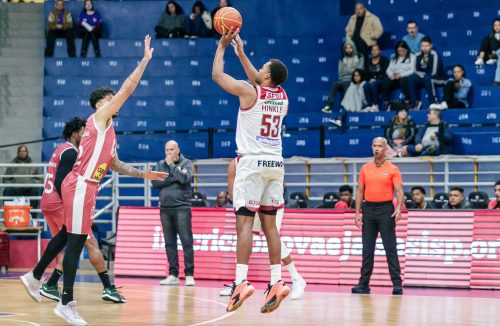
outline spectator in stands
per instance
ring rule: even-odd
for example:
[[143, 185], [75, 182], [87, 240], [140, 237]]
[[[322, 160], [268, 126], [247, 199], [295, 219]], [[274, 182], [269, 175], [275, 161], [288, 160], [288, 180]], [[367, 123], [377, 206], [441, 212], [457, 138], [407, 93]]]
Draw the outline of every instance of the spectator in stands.
[[416, 53], [420, 51], [420, 44], [421, 40], [425, 37], [425, 35], [421, 33], [419, 33], [417, 23], [413, 20], [409, 20], [407, 23], [407, 35], [406, 35], [401, 39], [407, 43], [412, 53], [416, 54]]
[[230, 208], [231, 206], [231, 202], [230, 204], [228, 193], [224, 191], [220, 191], [217, 196], [215, 207], [220, 208]]
[[99, 11], [94, 9], [94, 5], [92, 0], [85, 0], [84, 3], [84, 7], [79, 17], [79, 21], [80, 31], [82, 36], [82, 40], [81, 57], [85, 58], [87, 55], [87, 51], [90, 41], [92, 41], [93, 46], [96, 57], [101, 57], [98, 38], [100, 37], [100, 33], [102, 25], [102, 19], [100, 15]]
[[[8, 184], [41, 184], [43, 181], [43, 172], [40, 167], [26, 166], [24, 165], [27, 164], [34, 163], [32, 158], [29, 156], [29, 152], [26, 145], [19, 145], [17, 152], [17, 156], [9, 163], [17, 166], [7, 168], [3, 179], [3, 183]], [[6, 196], [13, 196], [18, 197], [39, 196], [41, 192], [41, 188], [29, 186], [27, 187], [5, 187], [3, 195]], [[30, 205], [34, 208], [38, 208], [39, 200], [30, 199]], [[21, 177], [17, 175], [25, 175], [25, 177]]]
[[156, 171], [168, 172], [168, 177], [161, 181], [152, 181], [152, 185], [160, 189], [160, 218], [164, 235], [166, 252], [169, 265], [169, 276], [160, 282], [161, 285], [179, 285], [179, 271], [177, 241], [178, 234], [182, 244], [184, 255], [184, 260], [186, 280], [186, 286], [195, 286], [194, 273], [194, 260], [191, 206], [191, 180], [194, 170], [193, 162], [187, 159], [181, 154], [177, 142], [171, 140], [166, 143], [165, 148], [166, 158], [158, 162]]
[[[230, 1], [226, 0], [220, 0], [219, 3], [219, 5], [212, 10], [211, 13], [212, 22], [213, 22], [216, 12], [220, 9], [226, 7], [231, 7], [231, 5]], [[220, 36], [215, 29], [213, 25], [212, 28], [212, 36], [217, 37], [219, 37]]]
[[448, 202], [443, 205], [441, 209], [469, 209], [470, 207], [469, 203], [468, 202], [465, 198], [464, 196], [464, 192], [463, 188], [457, 187], [453, 187], [449, 192], [449, 197]]
[[413, 209], [420, 209], [424, 210], [427, 209], [431, 209], [433, 208], [431, 203], [426, 201], [425, 198], [426, 193], [425, 189], [421, 186], [416, 186], [412, 187], [411, 192], [412, 198], [414, 205]]
[[414, 74], [410, 76], [409, 81], [410, 108], [419, 109], [421, 105], [421, 101], [418, 100], [418, 90], [423, 87], [425, 88], [430, 103], [434, 104], [438, 104], [438, 100], [436, 94], [435, 85], [443, 83], [444, 77], [442, 60], [441, 59], [436, 51], [432, 49], [432, 40], [427, 36], [421, 39], [420, 47], [421, 51], [416, 54], [415, 69]]
[[480, 52], [475, 62], [476, 65], [483, 65], [486, 61], [486, 64], [494, 64], [498, 58], [497, 51], [500, 47], [500, 18], [498, 18], [493, 21], [492, 26], [492, 31], [488, 35], [488, 36], [483, 39], [481, 43]]
[[204, 4], [200, 1], [196, 1], [192, 7], [192, 11], [189, 17], [187, 32], [191, 37], [206, 37], [210, 36], [212, 27], [212, 19], [210, 14]]
[[340, 201], [335, 204], [335, 208], [338, 209], [355, 209], [355, 201], [353, 197], [353, 188], [349, 185], [344, 185], [340, 187], [339, 186], [340, 200]]
[[[497, 66], [496, 70], [495, 77], [493, 85], [496, 86], [500, 86], [500, 60], [497, 60]], [[497, 56], [500, 56], [500, 49], [498, 49], [496, 53], [497, 53]]]
[[414, 156], [437, 156], [442, 154], [446, 154], [450, 152], [449, 147], [452, 141], [452, 136], [445, 122], [441, 121], [441, 111], [436, 109], [430, 109], [427, 115], [428, 121], [426, 125], [420, 129], [415, 137], [415, 145], [408, 145], [407, 150], [409, 155]]
[[360, 53], [364, 56], [365, 62], [367, 61], [371, 46], [377, 44], [377, 41], [381, 36], [383, 32], [383, 27], [378, 17], [366, 9], [363, 3], [357, 2], [355, 5], [355, 12], [351, 17], [346, 27], [346, 40], [352, 40]]
[[433, 104], [429, 107], [432, 109], [438, 109], [440, 110], [450, 108], [466, 108], [469, 106], [468, 102], [468, 98], [469, 94], [472, 84], [470, 80], [465, 77], [465, 68], [461, 65], [455, 65], [453, 68], [453, 78], [449, 79], [445, 84], [443, 93], [444, 101], [439, 104]]
[[331, 113], [336, 95], [339, 91], [343, 96], [350, 84], [352, 79], [352, 75], [355, 69], [364, 69], [364, 60], [362, 55], [358, 54], [357, 49], [355, 45], [352, 41], [346, 41], [343, 47], [342, 55], [339, 61], [338, 66], [338, 74], [339, 80], [333, 83], [332, 87], [328, 95], [328, 98], [325, 106], [322, 110], [322, 112], [327, 113]]
[[374, 111], [378, 111], [379, 96], [382, 92], [382, 85], [383, 81], [386, 76], [386, 71], [389, 65], [389, 61], [387, 57], [381, 55], [381, 50], [380, 45], [376, 44], [371, 47], [371, 57], [366, 65], [367, 69], [367, 74], [368, 84], [370, 88], [372, 96], [374, 100]]
[[489, 202], [488, 209], [500, 209], [500, 180], [498, 180], [495, 184], [495, 199], [494, 199]]
[[164, 11], [161, 16], [159, 23], [155, 26], [156, 37], [157, 39], [162, 38], [180, 38], [185, 36], [186, 32], [184, 25], [185, 20], [183, 8], [177, 2], [173, 1], [169, 1], [166, 6]]
[[394, 117], [390, 121], [385, 129], [384, 136], [386, 138], [388, 145], [386, 152], [386, 156], [390, 158], [398, 156], [398, 157], [407, 156], [407, 146], [414, 142], [416, 131], [416, 122], [408, 116], [408, 109], [404, 106], [399, 106]]
[[390, 102], [393, 91], [400, 88], [404, 95], [406, 102], [410, 98], [408, 89], [410, 76], [413, 75], [415, 67], [415, 55], [411, 53], [407, 43], [403, 41], [399, 41], [396, 45], [395, 50], [395, 55], [393, 59], [392, 58], [386, 71], [386, 78], [384, 78], [382, 86], [384, 103], [385, 108], [390, 109]]
[[49, 14], [47, 28], [48, 28], [47, 35], [47, 42], [45, 52], [45, 57], [52, 57], [54, 53], [55, 43], [56, 38], [66, 37], [68, 57], [76, 57], [75, 36], [73, 22], [73, 18], [70, 12], [64, 8], [64, 0], [57, 0], [55, 3], [55, 9]]

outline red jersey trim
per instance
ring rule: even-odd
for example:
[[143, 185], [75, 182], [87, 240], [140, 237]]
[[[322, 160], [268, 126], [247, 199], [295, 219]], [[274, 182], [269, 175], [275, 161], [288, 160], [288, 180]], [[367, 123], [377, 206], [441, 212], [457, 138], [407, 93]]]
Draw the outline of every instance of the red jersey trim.
[[240, 105], [240, 111], [247, 111], [253, 109], [257, 103], [260, 97], [261, 92], [260, 91], [260, 86], [254, 86], [254, 88], [256, 91], [256, 97], [254, 102], [251, 106], [247, 108], [242, 108]]
[[92, 119], [95, 129], [100, 133], [105, 133], [110, 129], [113, 124], [113, 120], [111, 117], [111, 122], [107, 128], [103, 131], [100, 130], [96, 123], [95, 118], [95, 114], [96, 113], [92, 114]]

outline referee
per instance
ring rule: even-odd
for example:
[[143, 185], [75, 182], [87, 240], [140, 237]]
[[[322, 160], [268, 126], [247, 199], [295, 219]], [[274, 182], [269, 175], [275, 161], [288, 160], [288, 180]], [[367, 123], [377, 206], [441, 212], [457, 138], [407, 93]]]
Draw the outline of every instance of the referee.
[[[404, 197], [401, 174], [398, 167], [385, 159], [385, 153], [387, 146], [387, 140], [382, 137], [377, 137], [372, 141], [373, 161], [365, 164], [360, 170], [356, 201], [356, 212], [355, 223], [358, 228], [362, 228], [362, 259], [361, 274], [358, 284], [352, 288], [352, 293], [365, 294], [370, 294], [369, 281], [373, 271], [375, 246], [377, 237], [380, 232], [385, 250], [390, 274], [393, 285], [393, 295], [402, 295], [403, 293], [399, 262], [397, 252], [396, 234], [395, 229], [396, 223], [401, 217], [401, 208]], [[394, 190], [397, 194], [397, 206], [395, 209], [393, 204]], [[361, 204], [363, 215], [362, 219], [360, 214]]]

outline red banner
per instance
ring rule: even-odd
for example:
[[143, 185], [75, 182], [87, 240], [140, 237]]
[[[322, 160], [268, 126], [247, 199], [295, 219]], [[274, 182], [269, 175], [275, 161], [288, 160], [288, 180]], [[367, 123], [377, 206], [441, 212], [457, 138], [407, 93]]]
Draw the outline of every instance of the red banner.
[[[500, 288], [500, 213], [493, 211], [426, 211], [406, 212], [397, 227], [398, 252], [405, 285], [455, 287]], [[361, 264], [361, 231], [354, 226], [354, 214], [348, 211], [328, 210], [308, 210], [286, 209], [281, 235], [299, 271], [310, 283], [333, 284], [356, 284]], [[165, 276], [168, 269], [158, 208], [122, 207], [119, 212], [115, 268], [115, 274], [131, 276]], [[193, 208], [193, 229], [195, 260], [195, 278], [231, 281], [234, 277], [236, 242], [235, 217], [232, 209]], [[250, 281], [267, 281], [270, 273], [266, 241], [263, 234], [254, 235], [254, 246], [248, 277]], [[391, 285], [382, 243], [380, 237], [377, 242], [375, 265], [371, 285]], [[180, 271], [183, 265], [182, 247], [178, 239]], [[289, 280], [288, 274], [284, 268], [284, 279]]]

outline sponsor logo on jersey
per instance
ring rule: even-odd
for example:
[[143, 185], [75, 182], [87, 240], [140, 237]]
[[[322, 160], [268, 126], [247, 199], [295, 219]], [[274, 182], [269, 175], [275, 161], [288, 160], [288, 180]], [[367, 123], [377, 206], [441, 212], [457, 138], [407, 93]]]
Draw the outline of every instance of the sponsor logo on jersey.
[[284, 164], [283, 161], [267, 160], [258, 160], [257, 162], [258, 167], [283, 167]]
[[281, 143], [280, 139], [274, 139], [261, 136], [256, 136], [256, 141], [262, 144], [268, 145], [271, 146], [279, 146]]
[[102, 163], [96, 170], [93, 177], [94, 180], [99, 181], [103, 178], [107, 168], [107, 164], [106, 163]]
[[264, 98], [267, 99], [284, 99], [284, 94], [280, 92], [281, 93], [266, 92]]

